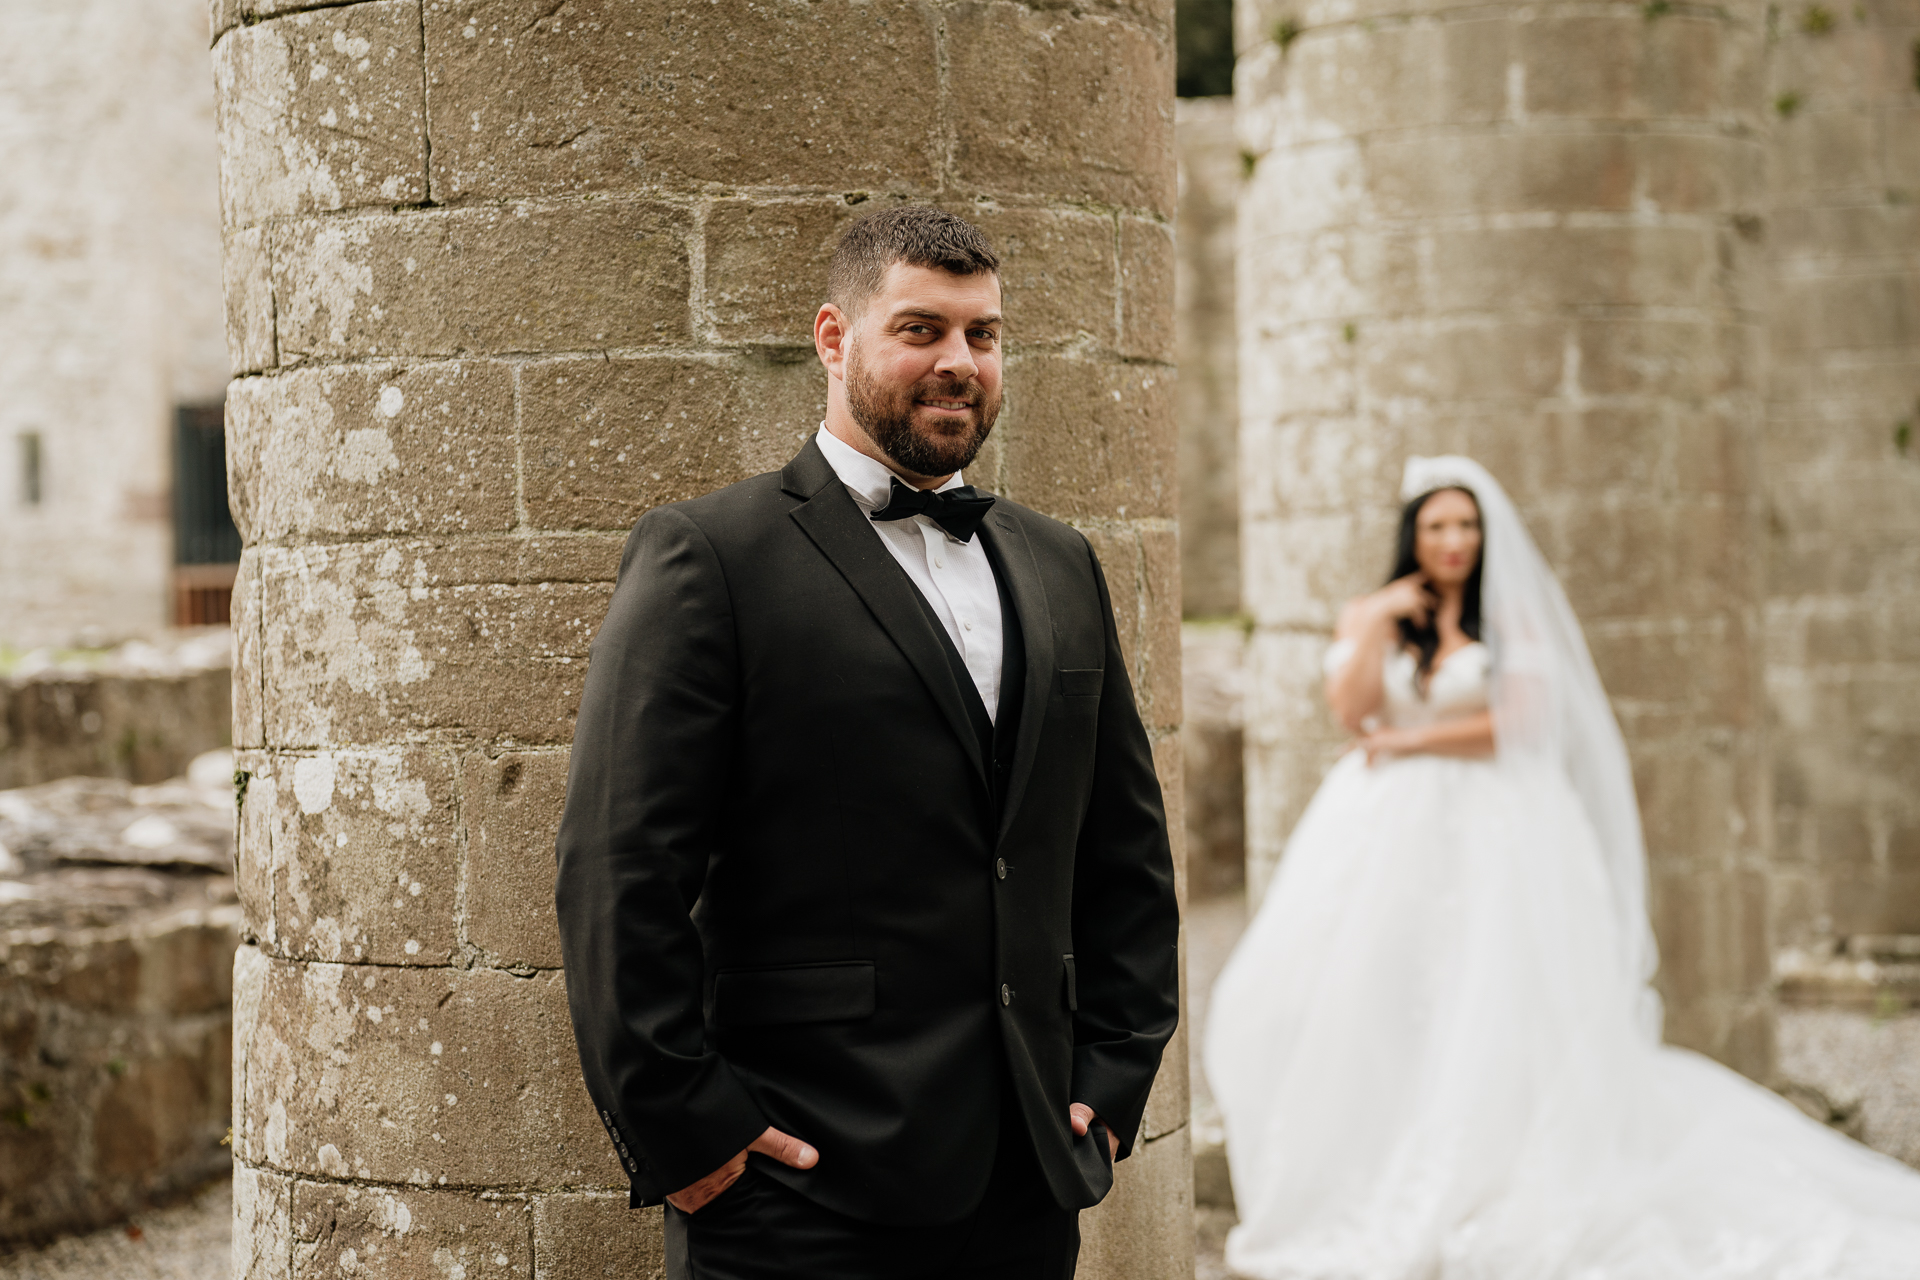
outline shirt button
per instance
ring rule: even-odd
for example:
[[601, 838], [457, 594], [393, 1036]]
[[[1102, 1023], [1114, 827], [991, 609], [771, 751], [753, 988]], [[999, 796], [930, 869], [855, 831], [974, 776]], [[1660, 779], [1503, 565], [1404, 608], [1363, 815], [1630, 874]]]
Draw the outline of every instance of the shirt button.
[[1001, 1003], [1005, 1006], [1010, 1005], [1012, 997], [1012, 992], [1010, 986], [1003, 983], [1000, 989]]
[[999, 879], [1003, 880], [1007, 877], [1008, 871], [1007, 865], [1004, 858], [998, 858], [995, 863], [995, 868], [996, 874]]
[[970, 632], [973, 630], [973, 624], [969, 621], [962, 621], [963, 630]]

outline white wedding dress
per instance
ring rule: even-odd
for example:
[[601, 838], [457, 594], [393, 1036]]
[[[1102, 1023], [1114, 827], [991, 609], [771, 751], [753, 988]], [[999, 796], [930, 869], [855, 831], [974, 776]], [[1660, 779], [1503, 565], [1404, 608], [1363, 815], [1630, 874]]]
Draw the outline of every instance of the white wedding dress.
[[[1263, 904], [1214, 989], [1206, 1034], [1206, 1073], [1223, 1114], [1239, 1221], [1226, 1244], [1229, 1268], [1260, 1280], [1920, 1280], [1920, 1174], [1826, 1129], [1774, 1094], [1701, 1056], [1657, 1043], [1657, 1002], [1643, 980], [1652, 971], [1637, 814], [1594, 810], [1631, 792], [1612, 719], [1573, 727], [1566, 694], [1592, 672], [1577, 631], [1558, 658], [1533, 652], [1565, 606], [1556, 586], [1523, 603], [1505, 557], [1538, 556], [1492, 479], [1462, 459], [1416, 459], [1429, 470], [1408, 480], [1415, 494], [1442, 482], [1471, 483], [1483, 509], [1490, 640], [1450, 654], [1420, 694], [1410, 654], [1385, 659], [1385, 720], [1399, 727], [1494, 708], [1501, 755], [1482, 761], [1411, 755], [1370, 766], [1358, 750], [1336, 762], [1296, 828]], [[1559, 686], [1550, 700], [1534, 685], [1501, 706], [1496, 652]], [[1561, 753], [1523, 751], [1530, 734]]]

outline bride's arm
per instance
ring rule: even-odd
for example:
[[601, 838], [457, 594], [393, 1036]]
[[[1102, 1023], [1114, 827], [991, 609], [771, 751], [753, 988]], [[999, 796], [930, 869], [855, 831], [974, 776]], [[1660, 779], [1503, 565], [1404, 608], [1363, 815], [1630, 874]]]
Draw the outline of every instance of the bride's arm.
[[1364, 736], [1360, 741], [1371, 763], [1380, 756], [1424, 754], [1472, 758], [1490, 756], [1496, 748], [1492, 712], [1484, 711], [1419, 727], [1381, 729]]
[[1363, 734], [1363, 721], [1380, 710], [1383, 702], [1382, 665], [1389, 646], [1398, 642], [1398, 619], [1424, 613], [1427, 604], [1417, 575], [1411, 575], [1375, 592], [1350, 600], [1343, 610], [1335, 632], [1336, 641], [1352, 642], [1353, 650], [1339, 667], [1327, 675], [1324, 692], [1335, 716], [1349, 732]]

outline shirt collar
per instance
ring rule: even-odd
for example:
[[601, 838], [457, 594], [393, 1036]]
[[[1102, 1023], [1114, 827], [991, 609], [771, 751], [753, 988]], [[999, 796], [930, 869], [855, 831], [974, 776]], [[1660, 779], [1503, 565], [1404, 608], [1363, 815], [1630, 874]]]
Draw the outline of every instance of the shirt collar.
[[[898, 475], [887, 466], [843, 442], [830, 431], [823, 421], [816, 437], [821, 452], [859, 505], [870, 513], [886, 505], [890, 499], [890, 481]], [[936, 493], [963, 486], [964, 480], [959, 472], [937, 488]], [[903, 476], [902, 483], [909, 483]]]

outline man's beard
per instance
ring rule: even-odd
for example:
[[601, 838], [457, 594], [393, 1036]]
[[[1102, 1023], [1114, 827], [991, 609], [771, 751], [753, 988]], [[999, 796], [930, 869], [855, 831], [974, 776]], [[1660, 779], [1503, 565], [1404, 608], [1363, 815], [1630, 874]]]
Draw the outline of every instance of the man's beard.
[[[849, 410], [855, 421], [902, 473], [929, 478], [950, 475], [970, 465], [991, 433], [1001, 404], [998, 394], [990, 395], [977, 380], [960, 381], [942, 377], [927, 378], [905, 388], [883, 386], [870, 376], [858, 356], [850, 352], [846, 382]], [[941, 399], [966, 402], [972, 406], [971, 420], [957, 425], [955, 432], [916, 432], [912, 421], [917, 399]]]

